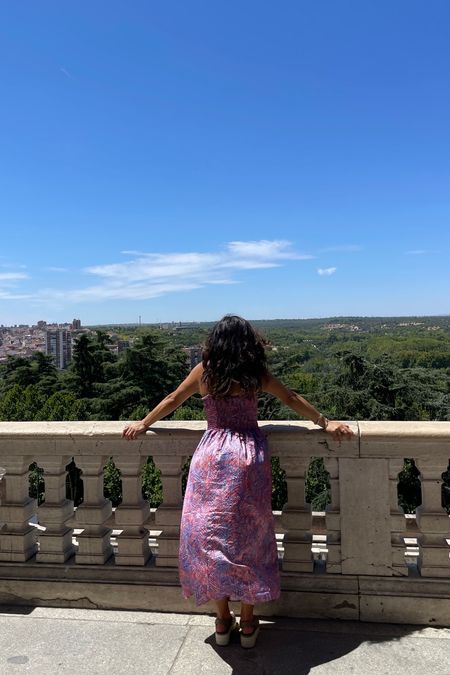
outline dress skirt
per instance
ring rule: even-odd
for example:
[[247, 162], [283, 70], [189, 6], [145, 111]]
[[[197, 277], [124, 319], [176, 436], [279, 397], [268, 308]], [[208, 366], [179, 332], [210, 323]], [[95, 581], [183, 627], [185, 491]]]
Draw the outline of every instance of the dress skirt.
[[231, 600], [254, 604], [277, 599], [280, 594], [280, 583], [278, 559], [271, 502], [272, 485], [270, 457], [266, 439], [258, 426], [242, 431], [224, 428], [210, 428], [204, 434], [192, 458], [183, 505], [180, 536], [179, 572], [184, 598], [192, 596], [197, 605], [227, 597]]

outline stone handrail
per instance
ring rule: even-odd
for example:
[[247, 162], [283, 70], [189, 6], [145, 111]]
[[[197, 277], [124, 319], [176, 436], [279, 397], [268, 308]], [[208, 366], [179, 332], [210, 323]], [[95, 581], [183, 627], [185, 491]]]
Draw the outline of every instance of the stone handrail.
[[[69, 572], [86, 580], [87, 569], [103, 569], [103, 574], [125, 579], [167, 579], [170, 571], [176, 576], [180, 518], [182, 506], [181, 469], [186, 458], [192, 454], [205, 427], [205, 422], [159, 422], [144, 436], [130, 443], [120, 438], [123, 422], [0, 422], [0, 543], [0, 579], [29, 574], [30, 565], [58, 576], [57, 569], [86, 570]], [[305, 593], [319, 593], [320, 589], [342, 593], [357, 580], [358, 616], [362, 616], [361, 587], [376, 583], [390, 589], [393, 582], [405, 590], [404, 582], [420, 584], [423, 598], [426, 580], [434, 583], [433, 590], [444, 598], [450, 598], [450, 517], [441, 504], [442, 474], [448, 469], [450, 454], [450, 422], [351, 422], [355, 434], [352, 440], [338, 443], [308, 422], [261, 422], [273, 455], [278, 456], [286, 473], [288, 500], [281, 513], [284, 553], [282, 564], [282, 583], [286, 597], [310, 584]], [[305, 500], [305, 478], [311, 458], [322, 457], [331, 480], [331, 502], [323, 514], [313, 513]], [[406, 516], [398, 505], [397, 484], [405, 458], [413, 458], [421, 474], [422, 503], [414, 517]], [[149, 455], [161, 471], [163, 502], [153, 515], [141, 492], [141, 469]], [[103, 468], [111, 456], [121, 472], [122, 502], [115, 510], [103, 493]], [[66, 496], [66, 467], [72, 458], [82, 473], [85, 499], [77, 509]], [[29, 467], [34, 461], [44, 470], [45, 500], [40, 506], [29, 495]], [[153, 529], [158, 532], [156, 556], [149, 549], [149, 531]], [[325, 574], [317, 574], [316, 559], [323, 559]], [[112, 546], [112, 530], [117, 530], [117, 545]], [[366, 617], [377, 613], [368, 606]]]

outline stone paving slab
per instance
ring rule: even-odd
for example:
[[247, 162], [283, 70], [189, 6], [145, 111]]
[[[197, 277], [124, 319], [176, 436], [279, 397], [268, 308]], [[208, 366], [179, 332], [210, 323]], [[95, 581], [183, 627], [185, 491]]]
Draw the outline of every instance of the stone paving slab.
[[0, 616], [0, 670], [2, 674], [23, 672], [44, 675], [53, 675], [57, 673], [101, 675], [108, 673], [112, 675], [149, 673], [162, 674], [168, 673], [184, 640], [188, 627], [166, 624], [148, 625], [98, 620], [92, 621], [65, 620], [49, 618], [32, 619], [32, 614], [27, 617]]
[[442, 628], [336, 621], [273, 619], [263, 621], [257, 648], [243, 651], [236, 632], [229, 647], [219, 648], [215, 645], [212, 616], [166, 613], [47, 608], [0, 607], [0, 674], [29, 673], [43, 675], [89, 673], [93, 675], [187, 675], [191, 674], [242, 675], [373, 675], [450, 675], [450, 629]]
[[[187, 625], [193, 617], [189, 614], [119, 610], [104, 610], [73, 608], [60, 608], [34, 607], [0, 606], [0, 617], [7, 616], [32, 616], [33, 619], [46, 618], [51, 618], [57, 620], [96, 621], [121, 623], [122, 622], [152, 624], [160, 624]], [[212, 620], [211, 617], [205, 617], [210, 625]]]
[[349, 634], [313, 631], [303, 632], [290, 630], [286, 631], [263, 626], [256, 649], [245, 651], [241, 649], [237, 636], [227, 648], [217, 648], [214, 644], [211, 630], [206, 627], [194, 626], [189, 631], [170, 675], [216, 674], [221, 675], [348, 675], [352, 673], [367, 675], [450, 675], [450, 639], [437, 640], [428, 638], [375, 638], [371, 640], [364, 636]]

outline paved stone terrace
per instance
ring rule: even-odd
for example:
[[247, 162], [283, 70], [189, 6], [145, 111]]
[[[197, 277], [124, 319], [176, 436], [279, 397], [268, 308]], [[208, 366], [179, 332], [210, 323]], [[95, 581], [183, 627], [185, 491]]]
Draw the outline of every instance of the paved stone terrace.
[[328, 621], [285, 619], [272, 619], [263, 622], [257, 647], [251, 650], [242, 650], [237, 635], [229, 647], [215, 647], [212, 617], [201, 615], [74, 609], [6, 607], [0, 609], [0, 670], [1, 674], [18, 673], [33, 673], [44, 675], [58, 673], [101, 675], [141, 674], [150, 675], [182, 675], [210, 673], [216, 675], [308, 675], [347, 675], [354, 673], [365, 675], [450, 675], [450, 629], [341, 621]]

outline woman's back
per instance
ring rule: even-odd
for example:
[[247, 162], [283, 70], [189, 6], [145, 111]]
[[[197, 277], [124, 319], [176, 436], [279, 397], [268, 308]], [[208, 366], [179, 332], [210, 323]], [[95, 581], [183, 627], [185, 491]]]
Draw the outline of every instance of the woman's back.
[[257, 401], [256, 396], [231, 395], [220, 398], [214, 398], [210, 394], [206, 394], [203, 398], [208, 424], [208, 429], [228, 429], [236, 431], [245, 431], [257, 428]]

